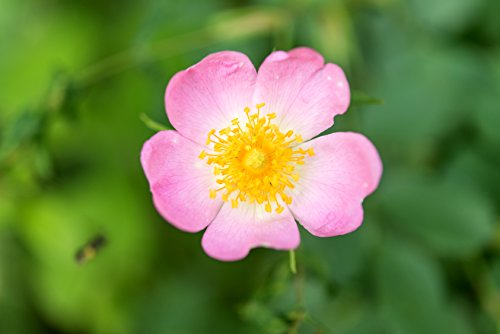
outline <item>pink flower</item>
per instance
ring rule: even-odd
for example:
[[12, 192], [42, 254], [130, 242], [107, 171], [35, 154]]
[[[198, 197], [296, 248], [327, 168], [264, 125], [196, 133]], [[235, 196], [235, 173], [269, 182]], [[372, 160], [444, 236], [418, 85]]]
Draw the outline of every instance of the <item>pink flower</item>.
[[345, 234], [353, 231], [361, 225], [363, 218], [362, 200], [376, 189], [382, 173], [382, 164], [376, 149], [366, 137], [352, 132], [336, 133], [312, 139], [333, 124], [333, 117], [347, 111], [350, 99], [349, 86], [342, 69], [334, 64], [325, 64], [321, 55], [308, 48], [297, 48], [288, 52], [278, 51], [269, 54], [257, 72], [248, 58], [243, 53], [228, 51], [211, 54], [195, 65], [176, 74], [166, 88], [165, 103], [168, 116], [177, 131], [160, 131], [145, 143], [141, 155], [141, 161], [153, 195], [154, 204], [161, 215], [179, 229], [190, 232], [197, 232], [206, 228], [201, 244], [207, 254], [219, 260], [232, 261], [244, 258], [252, 248], [260, 246], [283, 250], [296, 248], [301, 243], [296, 219], [314, 236], [327, 237]]

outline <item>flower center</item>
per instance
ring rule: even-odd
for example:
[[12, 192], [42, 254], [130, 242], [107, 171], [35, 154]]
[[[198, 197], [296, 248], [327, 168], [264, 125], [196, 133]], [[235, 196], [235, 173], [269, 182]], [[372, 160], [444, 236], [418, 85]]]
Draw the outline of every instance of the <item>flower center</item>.
[[266, 162], [266, 156], [265, 152], [261, 149], [257, 148], [252, 148], [251, 150], [246, 153], [243, 159], [243, 166], [244, 166], [246, 170], [254, 172], [257, 171], [261, 170], [264, 166]]
[[305, 155], [314, 156], [313, 148], [306, 150], [294, 147], [302, 142], [302, 137], [291, 130], [285, 133], [281, 132], [276, 124], [272, 124], [272, 120], [276, 118], [276, 114], [271, 113], [264, 116], [260, 116], [260, 109], [266, 104], [262, 103], [256, 106], [257, 112], [251, 115], [249, 107], [245, 108], [246, 122], [242, 127], [238, 118], [232, 120], [230, 126], [217, 132], [213, 129], [209, 131], [206, 146], [211, 146], [212, 152], [201, 151], [199, 159], [207, 159], [207, 163], [213, 167], [219, 188], [209, 190], [209, 198], [216, 198], [219, 191], [224, 201], [230, 201], [233, 208], [238, 207], [238, 203], [247, 201], [264, 205], [266, 212], [272, 212], [274, 208], [277, 213], [281, 213], [285, 209], [280, 205], [279, 198], [286, 204], [292, 204], [292, 198], [285, 194], [286, 188], [294, 189], [294, 182], [298, 182], [299, 176], [295, 171], [296, 166], [304, 164]]

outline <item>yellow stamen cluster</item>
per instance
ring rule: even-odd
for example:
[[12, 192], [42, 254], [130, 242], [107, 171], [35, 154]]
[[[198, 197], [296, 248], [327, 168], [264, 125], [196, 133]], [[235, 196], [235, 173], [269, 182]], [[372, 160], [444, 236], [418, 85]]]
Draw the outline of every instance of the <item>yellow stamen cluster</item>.
[[262, 103], [256, 106], [257, 112], [251, 115], [248, 107], [244, 109], [247, 119], [247, 123], [241, 126], [238, 118], [232, 120], [230, 126], [219, 131], [213, 129], [208, 133], [207, 146], [213, 145], [212, 152], [202, 151], [198, 158], [207, 160], [208, 164], [213, 166], [219, 189], [209, 189], [209, 198], [216, 198], [218, 192], [222, 193], [222, 199], [231, 203], [233, 208], [238, 207], [239, 202], [247, 201], [264, 205], [267, 212], [272, 212], [274, 206], [276, 213], [281, 213], [285, 209], [280, 205], [279, 198], [286, 204], [291, 204], [292, 198], [284, 193], [287, 187], [294, 188], [294, 182], [298, 181], [299, 175], [295, 173], [296, 165], [302, 165], [306, 155], [313, 156], [314, 152], [312, 148], [306, 150], [294, 147], [303, 141], [301, 136], [290, 131], [282, 133], [272, 120], [276, 118], [276, 114], [272, 113], [260, 117], [260, 110], [266, 104]]

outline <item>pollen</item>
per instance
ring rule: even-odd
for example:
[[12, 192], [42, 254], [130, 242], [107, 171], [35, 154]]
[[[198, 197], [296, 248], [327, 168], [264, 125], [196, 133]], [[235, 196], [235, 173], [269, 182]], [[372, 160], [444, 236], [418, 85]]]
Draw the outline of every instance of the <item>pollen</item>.
[[214, 129], [210, 130], [207, 136], [207, 150], [200, 153], [199, 158], [212, 166], [218, 188], [209, 190], [209, 197], [214, 200], [219, 194], [224, 201], [230, 202], [232, 208], [237, 208], [239, 202], [256, 203], [263, 206], [265, 211], [281, 213], [285, 208], [279, 203], [292, 204], [292, 198], [286, 194], [287, 189], [294, 189], [294, 183], [300, 179], [296, 171], [296, 166], [305, 164], [305, 157], [315, 155], [312, 147], [306, 150], [295, 147], [303, 141], [302, 137], [291, 130], [284, 133], [272, 121], [276, 118], [276, 114], [272, 113], [261, 115], [261, 109], [265, 106], [264, 102], [256, 105], [256, 112], [252, 114], [250, 108], [246, 107], [244, 110], [246, 117], [243, 125], [238, 118], [233, 119], [230, 126], [218, 131]]

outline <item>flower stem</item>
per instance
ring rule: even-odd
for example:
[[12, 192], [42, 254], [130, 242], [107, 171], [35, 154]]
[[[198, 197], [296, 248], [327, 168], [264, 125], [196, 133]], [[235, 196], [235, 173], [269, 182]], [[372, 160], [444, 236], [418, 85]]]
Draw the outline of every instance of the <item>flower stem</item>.
[[240, 10], [229, 10], [221, 14], [200, 29], [173, 36], [148, 44], [134, 47], [112, 55], [93, 64], [77, 73], [76, 80], [81, 87], [87, 87], [97, 82], [139, 65], [154, 61], [158, 61], [211, 46], [215, 44], [261, 36], [273, 35], [279, 42], [290, 34], [289, 29], [293, 20], [287, 11], [276, 9], [256, 7]]
[[295, 252], [294, 250], [290, 250], [289, 253], [289, 263], [290, 269], [293, 274], [296, 274], [297, 272], [296, 259]]

